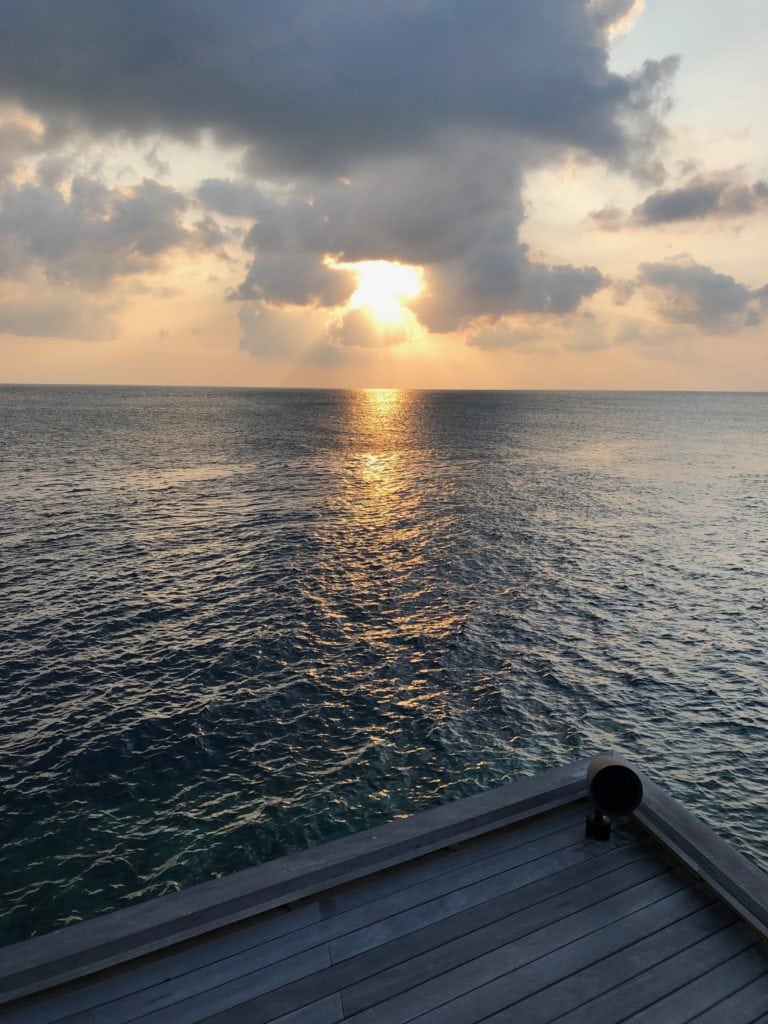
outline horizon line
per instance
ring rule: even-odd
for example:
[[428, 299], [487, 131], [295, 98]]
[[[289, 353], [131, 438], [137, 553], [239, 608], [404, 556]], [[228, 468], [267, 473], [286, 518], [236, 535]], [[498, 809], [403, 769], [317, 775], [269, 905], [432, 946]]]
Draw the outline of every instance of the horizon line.
[[147, 389], [268, 391], [306, 391], [329, 392], [379, 391], [403, 391], [427, 393], [613, 393], [648, 394], [746, 394], [753, 395], [768, 394], [768, 388], [755, 389], [739, 388], [658, 388], [595, 387], [441, 387], [435, 388], [379, 385], [339, 386], [296, 385], [191, 384], [91, 382], [87, 383], [24, 381], [0, 381], [0, 388], [116, 388]]

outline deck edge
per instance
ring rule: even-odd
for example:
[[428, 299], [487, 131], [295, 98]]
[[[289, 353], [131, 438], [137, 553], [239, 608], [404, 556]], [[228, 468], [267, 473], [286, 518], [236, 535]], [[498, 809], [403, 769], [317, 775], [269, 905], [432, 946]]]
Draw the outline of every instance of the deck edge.
[[434, 851], [537, 816], [586, 797], [586, 768], [590, 757], [520, 779], [506, 785], [225, 876], [2, 948], [2, 967], [0, 975], [0, 1005], [71, 982], [258, 915]]
[[690, 871], [699, 878], [744, 920], [764, 938], [768, 940], [768, 874], [732, 846], [676, 799], [642, 773], [640, 769], [617, 750], [612, 755], [621, 759], [641, 775], [644, 791], [643, 800], [633, 816], [649, 833]]

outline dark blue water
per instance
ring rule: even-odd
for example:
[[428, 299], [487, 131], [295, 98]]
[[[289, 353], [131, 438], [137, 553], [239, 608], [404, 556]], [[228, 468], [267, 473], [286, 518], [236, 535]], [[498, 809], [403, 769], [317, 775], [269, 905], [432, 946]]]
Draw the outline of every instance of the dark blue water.
[[607, 747], [620, 747], [758, 861], [768, 865], [768, 395], [597, 393], [448, 393], [0, 387], [1, 502], [0, 693], [0, 899], [4, 942], [198, 882]]

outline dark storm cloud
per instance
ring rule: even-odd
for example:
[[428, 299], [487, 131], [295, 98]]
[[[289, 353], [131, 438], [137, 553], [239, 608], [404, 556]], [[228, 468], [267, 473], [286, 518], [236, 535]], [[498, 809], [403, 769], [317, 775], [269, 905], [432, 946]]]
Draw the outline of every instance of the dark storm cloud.
[[268, 209], [270, 202], [257, 187], [249, 183], [218, 179], [205, 179], [197, 189], [197, 196], [202, 205], [211, 211], [226, 217], [250, 219], [261, 216]]
[[[245, 244], [250, 263], [236, 296], [268, 307], [331, 306], [345, 301], [354, 289], [355, 277], [332, 263], [382, 258], [425, 266], [426, 291], [411, 305], [424, 324], [437, 332], [462, 328], [477, 317], [488, 323], [517, 311], [567, 316], [606, 282], [597, 268], [532, 262], [519, 236], [525, 213], [520, 193], [526, 172], [571, 148], [655, 182], [661, 173], [655, 155], [677, 58], [646, 62], [635, 74], [619, 75], [609, 68], [608, 29], [632, 8], [630, 0], [388, 0], [376, 4], [350, 0], [184, 0], [0, 0], [0, 92], [38, 114], [57, 138], [85, 130], [114, 139], [131, 136], [195, 138], [204, 128], [220, 141], [245, 147], [244, 173], [263, 181], [204, 181], [196, 198], [212, 214], [249, 221]], [[159, 254], [186, 241], [175, 200], [159, 191], [155, 229], [143, 221], [131, 235], [116, 197], [105, 214], [86, 218], [81, 240], [54, 185], [39, 201], [49, 205], [58, 248], [41, 236], [33, 203], [27, 202], [28, 227], [12, 222], [13, 256], [43, 265], [49, 275], [94, 283], [157, 264]], [[224, 237], [208, 219], [198, 231], [200, 244], [216, 245]], [[11, 208], [31, 197], [13, 195]]]
[[253, 261], [246, 277], [237, 291], [236, 297], [247, 300], [265, 300], [275, 305], [287, 305], [334, 306], [344, 303], [355, 289], [356, 281], [354, 274], [329, 267], [315, 253], [279, 252], [261, 256]]
[[327, 265], [329, 253], [338, 261], [393, 260], [425, 266], [425, 293], [410, 304], [424, 325], [435, 331], [452, 331], [479, 316], [495, 318], [511, 312], [528, 311], [566, 314], [605, 283], [602, 275], [594, 267], [549, 266], [529, 261], [527, 248], [518, 238], [525, 211], [520, 196], [523, 162], [529, 154], [521, 143], [512, 153], [501, 139], [472, 135], [438, 140], [419, 154], [400, 155], [366, 163], [349, 179], [315, 179], [301, 183], [292, 195], [271, 200], [248, 183], [207, 180], [198, 191], [198, 198], [210, 209], [223, 215], [256, 218], [245, 240], [254, 257], [238, 296], [282, 304], [332, 305], [345, 300], [355, 288], [353, 275]]
[[655, 300], [656, 311], [667, 321], [692, 325], [707, 333], [732, 333], [746, 326], [752, 326], [761, 322], [768, 311], [768, 284], [759, 289], [751, 289], [738, 282], [734, 278], [688, 259], [640, 264], [638, 278], [640, 285], [647, 289]]
[[154, 270], [166, 252], [181, 245], [194, 244], [205, 245], [207, 238], [218, 238], [212, 227], [204, 222], [196, 235], [182, 225], [182, 216], [188, 205], [187, 199], [177, 191], [148, 179], [128, 190], [110, 189], [97, 180], [82, 177], [73, 180], [67, 195], [55, 187], [35, 182], [17, 186], [7, 182], [0, 190], [0, 272], [10, 277], [18, 277], [33, 271], [41, 271], [51, 283], [73, 283], [90, 288], [99, 288], [114, 278]]
[[427, 270], [425, 292], [410, 305], [421, 321], [434, 332], [449, 331], [464, 327], [477, 318], [485, 317], [494, 320], [513, 313], [543, 313], [563, 315], [573, 312], [584, 299], [592, 295], [608, 282], [595, 267], [553, 266], [531, 262], [527, 255], [527, 246], [494, 245], [492, 240], [472, 248], [461, 258]]
[[633, 210], [632, 219], [637, 223], [648, 226], [683, 221], [710, 219], [734, 219], [748, 216], [768, 209], [768, 182], [760, 179], [751, 185], [743, 183], [735, 173], [720, 173], [709, 175], [696, 175], [681, 187], [670, 190], [658, 190], [650, 195]]
[[0, 0], [0, 92], [55, 120], [71, 121], [100, 133], [164, 132], [187, 137], [209, 127], [222, 139], [256, 146], [256, 159], [295, 169], [344, 168], [363, 156], [413, 150], [444, 130], [468, 126], [506, 132], [560, 145], [575, 146], [624, 164], [633, 160], [657, 124], [652, 112], [675, 61], [647, 62], [637, 75], [622, 76], [608, 69], [606, 30], [628, 5], [569, 0], [394, 0], [368, 5], [355, 0], [258, 0], [185, 0]]
[[249, 183], [213, 179], [203, 182], [196, 193], [199, 200], [213, 213], [256, 220], [247, 237], [246, 246], [256, 252], [295, 251], [335, 254], [344, 260], [385, 259], [420, 264], [452, 259], [474, 241], [481, 230], [490, 231], [493, 224], [497, 234], [511, 227], [514, 233], [525, 216], [520, 191], [522, 184], [521, 162], [530, 155], [522, 143], [511, 150], [496, 139], [474, 134], [437, 140], [419, 152], [369, 161], [358, 167], [352, 178], [316, 178], [301, 180], [292, 194], [271, 200]]

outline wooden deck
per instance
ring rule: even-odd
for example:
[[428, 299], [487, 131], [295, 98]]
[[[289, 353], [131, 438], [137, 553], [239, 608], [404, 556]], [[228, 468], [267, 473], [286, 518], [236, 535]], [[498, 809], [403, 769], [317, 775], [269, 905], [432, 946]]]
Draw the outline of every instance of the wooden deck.
[[[699, 864], [693, 865], [684, 848], [696, 821], [651, 788], [648, 806], [604, 843], [583, 838], [587, 804], [577, 786], [585, 766], [581, 763], [301, 854], [149, 904], [120, 912], [0, 951], [0, 1018], [6, 1024], [122, 1024], [182, 1024], [205, 1021], [211, 1024], [333, 1024], [342, 1020], [365, 1024], [563, 1021], [588, 1024], [697, 1021], [730, 1024], [768, 1021], [768, 956], [761, 922], [764, 876], [705, 830], [698, 838]], [[738, 894], [723, 893], [715, 876], [724, 857]], [[664, 827], [643, 822], [643, 814], [664, 818]]]

